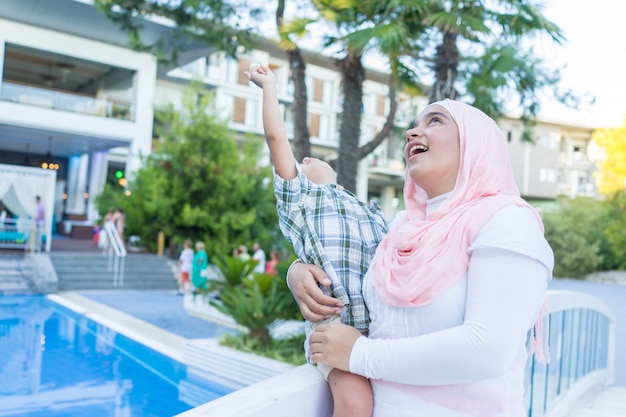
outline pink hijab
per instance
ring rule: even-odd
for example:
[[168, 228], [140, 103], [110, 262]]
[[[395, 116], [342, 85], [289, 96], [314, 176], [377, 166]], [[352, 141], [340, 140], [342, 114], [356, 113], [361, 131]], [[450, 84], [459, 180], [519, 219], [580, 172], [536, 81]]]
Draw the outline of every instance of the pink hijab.
[[[446, 197], [440, 207], [426, 216], [427, 195], [406, 172], [405, 176], [404, 199], [407, 214], [403, 221], [391, 230], [379, 245], [373, 263], [373, 281], [379, 295], [387, 304], [400, 307], [422, 306], [431, 302], [464, 277], [469, 263], [468, 248], [481, 229], [497, 211], [508, 205], [515, 205], [533, 208], [521, 198], [514, 180], [506, 142], [501, 131], [494, 121], [480, 110], [464, 103], [447, 99], [434, 103], [446, 108], [458, 126], [460, 139], [460, 165], [455, 187]], [[540, 216], [535, 210], [538, 220], [542, 228]]]

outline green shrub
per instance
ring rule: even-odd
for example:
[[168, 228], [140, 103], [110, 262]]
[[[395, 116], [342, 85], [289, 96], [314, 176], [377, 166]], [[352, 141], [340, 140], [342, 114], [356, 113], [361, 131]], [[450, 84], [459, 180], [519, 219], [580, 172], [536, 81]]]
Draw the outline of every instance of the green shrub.
[[561, 200], [561, 210], [555, 213], [548, 213], [543, 216], [546, 237], [554, 252], [555, 259], [554, 276], [564, 278], [584, 278], [587, 274], [601, 270], [603, 259], [602, 249], [605, 245], [606, 238], [603, 232], [607, 219], [606, 207], [600, 202], [582, 198], [570, 200]]
[[[222, 276], [220, 280], [210, 280], [207, 289], [197, 289], [198, 294], [206, 296], [209, 303], [221, 312], [233, 318], [236, 323], [246, 328], [248, 333], [242, 338], [250, 339], [262, 346], [268, 347], [273, 344], [270, 331], [271, 326], [280, 320], [301, 319], [298, 308], [285, 282], [286, 271], [291, 261], [280, 262], [276, 276], [251, 272], [257, 262], [253, 260], [244, 261], [231, 256], [221, 256], [215, 258], [215, 264], [219, 269]], [[218, 298], [211, 297], [218, 293]]]

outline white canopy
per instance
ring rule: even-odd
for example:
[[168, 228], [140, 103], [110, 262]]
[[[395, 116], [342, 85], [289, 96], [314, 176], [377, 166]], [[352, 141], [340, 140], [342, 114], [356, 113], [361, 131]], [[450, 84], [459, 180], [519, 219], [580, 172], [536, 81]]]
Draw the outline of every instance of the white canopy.
[[4, 164], [0, 164], [0, 199], [9, 210], [20, 218], [34, 218], [36, 211], [35, 197], [40, 196], [45, 208], [45, 218], [44, 233], [46, 236], [46, 252], [50, 251], [51, 243], [52, 219], [56, 181], [56, 171], [38, 168]]

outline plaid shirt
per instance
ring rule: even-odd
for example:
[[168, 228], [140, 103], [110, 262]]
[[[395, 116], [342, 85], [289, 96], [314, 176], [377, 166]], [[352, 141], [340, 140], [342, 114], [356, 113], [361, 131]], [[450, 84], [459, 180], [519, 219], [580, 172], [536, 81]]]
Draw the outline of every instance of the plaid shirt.
[[297, 164], [298, 174], [293, 180], [286, 181], [274, 173], [274, 183], [280, 227], [284, 235], [293, 246], [298, 257], [308, 263], [312, 263], [321, 267], [332, 282], [332, 289], [324, 288], [325, 293], [341, 300], [346, 308], [342, 309], [342, 322], [360, 330], [367, 329], [369, 322], [369, 315], [361, 293], [362, 280], [379, 243], [387, 231], [387, 226], [380, 209], [373, 201], [369, 208], [352, 193], [340, 186], [333, 184], [318, 185], [307, 179]]

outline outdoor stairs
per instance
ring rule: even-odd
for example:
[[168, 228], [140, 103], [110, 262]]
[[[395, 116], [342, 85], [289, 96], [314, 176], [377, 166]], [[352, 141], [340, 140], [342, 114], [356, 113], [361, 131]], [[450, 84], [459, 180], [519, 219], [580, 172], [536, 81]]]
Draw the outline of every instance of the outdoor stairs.
[[12, 295], [33, 294], [38, 292], [34, 287], [33, 282], [31, 278], [33, 274], [33, 266], [24, 255], [23, 251], [18, 254], [0, 254], [0, 295]]
[[104, 290], [174, 290], [178, 288], [175, 269], [167, 257], [154, 254], [130, 253], [124, 257], [99, 253], [81, 253], [59, 252], [49, 254], [58, 278], [58, 291]]

